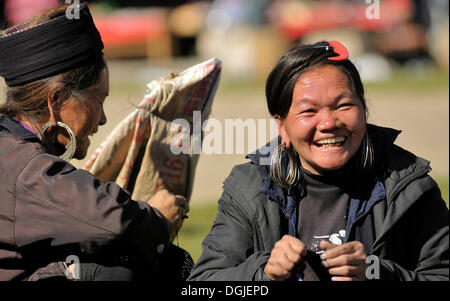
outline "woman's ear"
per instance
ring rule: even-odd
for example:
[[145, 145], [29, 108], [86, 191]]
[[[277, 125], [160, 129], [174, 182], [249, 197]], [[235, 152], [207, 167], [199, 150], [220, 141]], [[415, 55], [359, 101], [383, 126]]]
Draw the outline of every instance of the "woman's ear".
[[276, 121], [278, 129], [278, 131], [281, 137], [281, 143], [284, 143], [286, 146], [286, 148], [290, 148], [290, 145], [291, 143], [285, 127], [285, 120], [283, 119], [278, 115], [274, 115], [274, 117]]
[[47, 103], [49, 111], [49, 121], [51, 122], [53, 126], [57, 126], [57, 121], [54, 107], [57, 99], [56, 92], [57, 91], [60, 84], [57, 84], [55, 88], [51, 89], [47, 97]]

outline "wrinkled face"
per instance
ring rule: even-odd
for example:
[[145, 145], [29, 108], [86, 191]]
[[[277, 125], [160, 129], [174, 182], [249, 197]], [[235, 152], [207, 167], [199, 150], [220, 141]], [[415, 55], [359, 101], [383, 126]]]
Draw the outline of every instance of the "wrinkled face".
[[330, 65], [324, 65], [307, 70], [300, 76], [294, 88], [292, 103], [288, 113], [283, 119], [277, 119], [278, 126], [282, 141], [289, 147], [293, 146], [299, 154], [303, 168], [315, 174], [323, 174], [331, 170], [335, 170], [344, 166], [357, 151], [365, 133], [366, 121], [364, 108], [356, 94], [352, 92], [347, 75], [337, 68]]
[[[77, 145], [74, 158], [79, 159], [85, 158], [90, 144], [89, 136], [97, 132], [99, 125], [104, 125], [106, 122], [106, 118], [103, 107], [104, 102], [109, 93], [109, 71], [105, 68], [99, 81], [97, 84], [85, 90], [83, 94], [86, 99], [82, 102], [87, 105], [82, 104], [77, 100], [73, 98], [68, 99], [62, 106], [60, 112], [59, 111], [60, 120], [69, 126], [72, 130], [76, 138]], [[65, 146], [70, 140], [67, 135], [60, 134], [57, 141]]]

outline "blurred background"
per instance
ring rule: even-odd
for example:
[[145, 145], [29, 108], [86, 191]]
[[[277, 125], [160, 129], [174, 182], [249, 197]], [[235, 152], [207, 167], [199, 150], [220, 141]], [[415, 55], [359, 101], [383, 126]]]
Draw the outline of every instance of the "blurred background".
[[[283, 53], [295, 43], [312, 43], [322, 40], [340, 40], [349, 50], [351, 59], [357, 66], [365, 83], [370, 122], [403, 130], [396, 143], [431, 162], [432, 175], [438, 182], [448, 206], [449, 192], [449, 4], [447, 0], [337, 0], [333, 1], [307, 0], [214, 0], [206, 1], [160, 0], [105, 0], [88, 2], [104, 43], [110, 72], [110, 94], [105, 105], [108, 123], [101, 128], [91, 144], [89, 156], [112, 129], [139, 104], [144, 94], [146, 83], [154, 79], [168, 75], [171, 70], [179, 72], [213, 56], [223, 61], [222, 76], [210, 117], [223, 121], [227, 119], [270, 119], [265, 102], [264, 85], [267, 75]], [[208, 232], [215, 217], [223, 181], [235, 164], [247, 162], [243, 154], [225, 155], [200, 155], [191, 202], [191, 212], [176, 240], [179, 245], [189, 251], [196, 261], [201, 252], [201, 241]], [[0, 4], [0, 27], [5, 28], [17, 24], [47, 8], [75, 1], [45, 0], [2, 0]], [[5, 98], [5, 86], [0, 82], [0, 102]], [[80, 168], [84, 162], [74, 160], [73, 164]]]

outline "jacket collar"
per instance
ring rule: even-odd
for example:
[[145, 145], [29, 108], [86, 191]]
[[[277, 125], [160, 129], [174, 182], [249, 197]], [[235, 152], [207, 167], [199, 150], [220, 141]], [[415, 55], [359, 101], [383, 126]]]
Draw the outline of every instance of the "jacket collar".
[[16, 120], [8, 116], [4, 115], [0, 115], [0, 131], [4, 131], [8, 132], [17, 137], [18, 137], [23, 140], [34, 141], [40, 141], [38, 137], [33, 133], [25, 128]]
[[262, 182], [260, 187], [260, 191], [278, 204], [281, 211], [289, 223], [288, 234], [297, 237], [297, 229], [296, 225], [297, 219], [296, 210], [299, 199], [298, 195], [300, 193], [298, 188], [294, 186], [284, 190], [273, 182], [270, 176], [270, 159], [275, 149], [281, 142], [281, 137], [279, 136], [272, 140], [261, 148], [252, 153], [247, 155], [246, 158], [250, 159], [253, 164], [255, 164], [262, 178]]

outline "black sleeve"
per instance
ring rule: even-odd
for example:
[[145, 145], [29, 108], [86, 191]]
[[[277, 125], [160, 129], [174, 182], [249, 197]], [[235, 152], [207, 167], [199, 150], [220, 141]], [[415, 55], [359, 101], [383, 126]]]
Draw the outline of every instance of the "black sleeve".
[[[415, 264], [407, 267], [394, 260], [384, 259], [380, 259], [380, 279], [383, 280], [449, 280], [449, 228], [448, 209], [443, 201], [438, 187], [436, 185], [433, 189], [429, 190], [421, 196], [415, 204], [410, 208], [408, 213], [402, 218], [404, 220], [400, 223], [401, 231], [405, 234], [397, 241], [397, 248], [402, 248], [405, 257], [409, 257], [411, 262]], [[407, 249], [403, 249], [407, 245]]]
[[18, 177], [16, 187], [14, 234], [15, 242], [18, 247], [25, 246], [36, 241], [49, 240], [52, 246], [56, 246], [73, 243], [85, 243], [87, 253], [94, 253], [97, 247], [105, 245], [118, 238], [123, 239], [149, 256], [155, 254], [158, 245], [167, 243], [168, 237], [167, 221], [160, 214], [146, 203], [131, 200], [130, 195], [116, 184], [111, 182], [104, 184], [87, 171], [75, 168], [69, 163], [51, 155], [43, 154], [35, 157], [27, 164]]
[[202, 254], [193, 269], [188, 280], [201, 280], [230, 281], [243, 280], [247, 281], [258, 280], [269, 280], [263, 270], [270, 256], [270, 252], [253, 252], [253, 232], [251, 222], [238, 203], [231, 198], [231, 196], [224, 192], [219, 200], [218, 213], [211, 230], [202, 243]]

